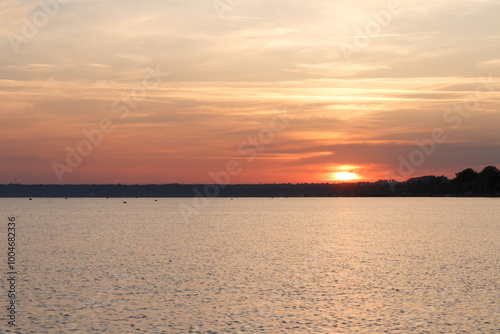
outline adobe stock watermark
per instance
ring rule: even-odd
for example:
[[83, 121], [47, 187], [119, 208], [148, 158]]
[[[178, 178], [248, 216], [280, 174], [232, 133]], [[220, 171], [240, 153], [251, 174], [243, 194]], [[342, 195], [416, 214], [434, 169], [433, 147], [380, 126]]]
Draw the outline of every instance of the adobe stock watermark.
[[[68, 144], [65, 148], [67, 152], [65, 159], [65, 164], [57, 161], [52, 162], [51, 166], [60, 183], [63, 183], [63, 174], [72, 172], [83, 162], [83, 158], [88, 156], [93, 152], [94, 148], [100, 145], [103, 141], [105, 134], [109, 134], [113, 132], [115, 128], [114, 121], [108, 118], [102, 118], [96, 127], [90, 130], [85, 129], [81, 132], [85, 138], [78, 142], [74, 148]], [[143, 79], [142, 83], [133, 89], [128, 93], [122, 93], [121, 98], [117, 99], [111, 103], [111, 111], [118, 114], [118, 118], [121, 122], [128, 117], [131, 109], [137, 108], [140, 102], [144, 100], [148, 95], [148, 90], [155, 88], [164, 81], [164, 77], [168, 76], [169, 72], [162, 72], [157, 64], [155, 70], [150, 67], [146, 68], [146, 74]]]
[[68, 4], [71, 0], [50, 0], [45, 2], [41, 1], [38, 2], [39, 6], [30, 19], [26, 17], [23, 20], [23, 24], [21, 28], [20, 34], [16, 33], [9, 33], [7, 37], [15, 53], [19, 53], [19, 47], [27, 43], [38, 35], [39, 31], [45, 27], [49, 22], [53, 18], [60, 12], [61, 6]]
[[[202, 192], [197, 188], [193, 188], [194, 196], [192, 200], [192, 205], [181, 204], [179, 208], [186, 222], [189, 222], [192, 215], [197, 215], [201, 210], [209, 205], [209, 198], [219, 196], [220, 189], [224, 189], [231, 181], [231, 178], [240, 174], [243, 172], [243, 168], [239, 162], [235, 160], [231, 160], [226, 163], [225, 169], [217, 172], [210, 171], [209, 176], [215, 183], [205, 185]], [[275, 134], [284, 130], [290, 121], [286, 112], [275, 115], [270, 121], [268, 127], [261, 129], [257, 135], [248, 136], [246, 140], [242, 141], [238, 146], [237, 151], [239, 155], [246, 156], [246, 160], [249, 164], [256, 158], [259, 151], [261, 151], [274, 140]]]
[[[371, 13], [372, 19], [365, 23], [364, 27], [355, 26], [355, 35], [352, 40], [352, 43], [346, 41], [341, 43], [339, 47], [344, 57], [348, 63], [351, 63], [352, 56], [359, 53], [370, 46], [372, 37], [373, 38], [381, 35], [382, 29], [387, 27], [393, 21], [393, 16], [401, 14], [404, 9], [401, 0], [390, 0], [387, 4], [385, 9], [375, 11]], [[407, 0], [410, 2], [413, 0]]]
[[[474, 94], [465, 99], [461, 102], [455, 104], [449, 109], [444, 112], [443, 117], [444, 122], [449, 125], [449, 129], [439, 128], [434, 129], [430, 134], [430, 138], [415, 141], [417, 148], [410, 152], [408, 156], [399, 155], [398, 159], [399, 163], [398, 170], [399, 177], [409, 177], [415, 172], [416, 168], [424, 164], [425, 161], [435, 153], [438, 144], [444, 143], [449, 138], [448, 134], [449, 130], [456, 130], [460, 128], [465, 120], [469, 118], [475, 110], [479, 107], [480, 103], [488, 98], [496, 89], [496, 85], [491, 75], [487, 78], [481, 78], [481, 82], [476, 88]], [[390, 185], [393, 192], [395, 191], [393, 182]]]
[[224, 15], [228, 12], [231, 12], [239, 6], [244, 1], [242, 0], [214, 0], [212, 4], [218, 16], [221, 21], [226, 20], [226, 16]]

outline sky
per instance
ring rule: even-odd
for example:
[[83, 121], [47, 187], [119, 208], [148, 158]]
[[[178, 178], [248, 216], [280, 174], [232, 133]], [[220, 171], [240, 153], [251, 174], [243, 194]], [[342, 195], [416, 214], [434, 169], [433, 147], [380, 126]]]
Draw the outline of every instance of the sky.
[[500, 165], [500, 0], [385, 1], [299, 0], [176, 0], [121, 1], [74, 0], [10, 1], [0, 3], [0, 183], [46, 184], [253, 183], [284, 183], [399, 180], [431, 174], [454, 177], [455, 173], [469, 167], [479, 170], [488, 165]]

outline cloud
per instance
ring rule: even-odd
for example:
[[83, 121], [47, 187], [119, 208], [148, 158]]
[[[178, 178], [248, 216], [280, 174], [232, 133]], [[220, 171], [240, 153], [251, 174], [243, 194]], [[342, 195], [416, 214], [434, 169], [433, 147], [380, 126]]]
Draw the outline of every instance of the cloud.
[[496, 58], [498, 59], [492, 59], [484, 61], [482, 61], [477, 65], [481, 68], [490, 69], [495, 68], [499, 68], [500, 66], [500, 58]]
[[[30, 64], [26, 65], [9, 65], [0, 67], [0, 71], [8, 71], [31, 72], [45, 72], [52, 73], [55, 71], [67, 69], [72, 69], [75, 67], [71, 64], [66, 64], [62, 65], [54, 64]], [[92, 65], [95, 66], [95, 64]]]

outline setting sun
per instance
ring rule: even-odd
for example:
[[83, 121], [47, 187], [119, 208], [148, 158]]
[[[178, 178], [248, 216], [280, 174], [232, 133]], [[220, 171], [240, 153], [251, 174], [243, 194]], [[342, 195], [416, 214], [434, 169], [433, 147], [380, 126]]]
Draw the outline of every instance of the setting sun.
[[335, 179], [338, 180], [343, 181], [347, 181], [354, 180], [358, 178], [356, 174], [355, 173], [345, 172], [338, 172], [334, 174]]

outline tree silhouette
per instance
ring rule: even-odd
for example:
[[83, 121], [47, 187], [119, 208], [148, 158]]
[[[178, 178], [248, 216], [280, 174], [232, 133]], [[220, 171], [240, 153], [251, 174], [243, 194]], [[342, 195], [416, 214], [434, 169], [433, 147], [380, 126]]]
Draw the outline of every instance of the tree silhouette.
[[452, 182], [455, 193], [463, 194], [464, 193], [477, 193], [477, 179], [479, 174], [471, 168], [466, 169], [457, 173], [455, 178]]
[[478, 188], [478, 192], [485, 194], [493, 194], [500, 191], [500, 170], [494, 166], [487, 166], [479, 173]]
[[474, 180], [478, 175], [478, 173], [474, 170], [471, 168], [469, 168], [457, 173], [456, 174], [456, 178], [453, 180], [460, 183], [465, 183]]

